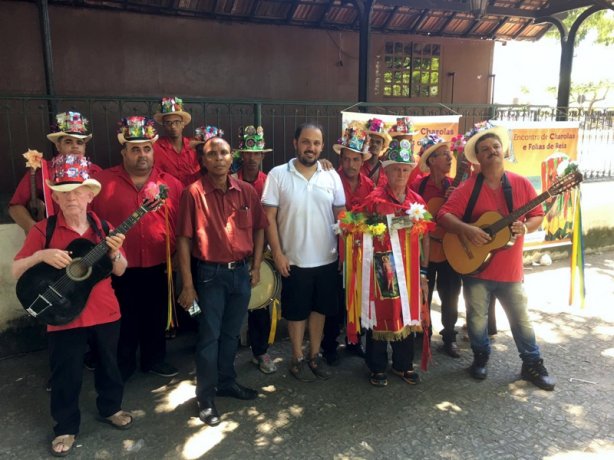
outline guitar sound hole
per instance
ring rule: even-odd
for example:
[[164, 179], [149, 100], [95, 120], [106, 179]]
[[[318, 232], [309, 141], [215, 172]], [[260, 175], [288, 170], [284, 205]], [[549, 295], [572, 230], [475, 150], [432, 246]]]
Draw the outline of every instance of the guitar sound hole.
[[71, 263], [67, 268], [67, 273], [70, 278], [75, 281], [80, 281], [88, 278], [91, 273], [92, 269], [91, 267], [81, 261], [81, 259], [74, 259]]

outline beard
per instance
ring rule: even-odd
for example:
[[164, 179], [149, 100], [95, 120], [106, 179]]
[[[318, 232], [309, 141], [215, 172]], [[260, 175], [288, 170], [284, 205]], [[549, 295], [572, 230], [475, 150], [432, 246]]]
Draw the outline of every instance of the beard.
[[316, 158], [315, 156], [314, 159], [309, 159], [302, 155], [298, 155], [297, 158], [300, 163], [305, 166], [310, 167], [316, 164], [318, 160], [317, 156]]

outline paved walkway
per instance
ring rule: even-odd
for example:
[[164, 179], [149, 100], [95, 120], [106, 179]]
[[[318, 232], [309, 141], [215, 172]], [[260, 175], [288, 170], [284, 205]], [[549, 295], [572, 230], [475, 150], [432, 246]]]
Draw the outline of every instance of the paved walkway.
[[[270, 376], [262, 375], [250, 362], [249, 350], [242, 349], [236, 361], [240, 382], [260, 389], [260, 399], [246, 403], [226, 398], [217, 399], [224, 423], [215, 428], [204, 426], [195, 415], [192, 349], [195, 336], [187, 334], [169, 342], [169, 359], [183, 370], [174, 380], [140, 373], [126, 387], [125, 408], [133, 411], [137, 418], [133, 429], [123, 433], [96, 421], [92, 373], [86, 371], [82, 397], [82, 426], [72, 458], [97, 459], [125, 458], [232, 459], [288, 458], [301, 459], [538, 459], [614, 458], [614, 375], [612, 371], [614, 359], [614, 252], [588, 256], [587, 281], [589, 291], [585, 310], [567, 306], [569, 275], [566, 261], [526, 270], [531, 313], [548, 370], [559, 379], [555, 392], [544, 392], [519, 379], [520, 363], [500, 306], [497, 314], [501, 331], [496, 338], [487, 381], [474, 382], [466, 372], [471, 360], [467, 342], [460, 342], [464, 357], [455, 360], [434, 351], [433, 362], [421, 385], [411, 387], [392, 375], [386, 388], [374, 388], [367, 382], [367, 369], [358, 357], [345, 357], [328, 382], [300, 383], [286, 373], [289, 345], [286, 339], [274, 345], [271, 351], [281, 370]], [[36, 459], [46, 458], [51, 432], [47, 393], [42, 389], [47, 376], [46, 351], [0, 360], [0, 424], [3, 428], [0, 458]], [[434, 312], [434, 325], [439, 325], [439, 314]], [[439, 344], [439, 337], [434, 338], [435, 349]]]

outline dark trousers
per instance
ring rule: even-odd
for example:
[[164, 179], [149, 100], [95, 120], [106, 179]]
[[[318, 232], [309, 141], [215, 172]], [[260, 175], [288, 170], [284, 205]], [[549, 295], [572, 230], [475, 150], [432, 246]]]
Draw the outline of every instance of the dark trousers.
[[456, 342], [456, 335], [455, 326], [458, 319], [458, 302], [461, 290], [462, 281], [460, 275], [454, 271], [447, 261], [441, 262], [430, 262], [428, 268], [428, 284], [429, 290], [428, 301], [429, 309], [431, 304], [434, 290], [436, 286], [441, 302], [441, 314], [443, 329], [440, 333], [444, 343]]
[[199, 335], [196, 347], [196, 369], [197, 377], [196, 394], [198, 402], [202, 403], [213, 398], [217, 389], [226, 388], [234, 384], [236, 377], [234, 362], [239, 340], [240, 329], [246, 314], [251, 292], [248, 264], [232, 270], [219, 265], [201, 263], [197, 265], [196, 288], [202, 312], [198, 317], [199, 325]]
[[126, 379], [132, 375], [137, 368], [136, 353], [140, 347], [140, 368], [146, 372], [155, 364], [163, 362], [165, 358], [166, 346], [165, 332], [168, 314], [168, 292], [167, 277], [165, 271], [165, 263], [154, 267], [140, 268], [128, 268], [122, 277], [112, 277], [112, 284], [119, 302], [122, 316], [118, 354], [118, 362], [122, 376]]
[[338, 299], [338, 308], [335, 314], [326, 316], [325, 321], [321, 346], [323, 353], [327, 354], [335, 352], [339, 344], [337, 340], [341, 331], [342, 326], [345, 322], [346, 314], [345, 291], [343, 288], [342, 275], [338, 274], [338, 281], [337, 295]]
[[248, 311], [248, 332], [251, 349], [254, 357], [258, 357], [266, 353], [269, 345], [268, 342], [271, 326], [271, 318], [269, 310], [269, 306], [262, 308]]
[[495, 296], [491, 296], [488, 311], [488, 335], [493, 335], [497, 334], [498, 330], [497, 329], [495, 312], [496, 310], [496, 300]]
[[96, 406], [101, 417], [109, 417], [120, 410], [123, 396], [123, 381], [117, 363], [117, 349], [120, 327], [120, 321], [82, 328], [76, 328], [48, 333], [49, 355], [49, 360], [51, 371], [51, 389], [50, 402], [51, 414], [56, 423], [54, 430], [56, 436], [67, 434], [78, 434], [80, 423], [79, 396], [82, 384], [83, 370], [83, 358], [88, 341], [96, 344], [98, 362], [94, 372], [95, 388], [97, 393]]
[[366, 349], [365, 353], [367, 365], [372, 373], [384, 373], [387, 368], [388, 361], [387, 344], [390, 343], [392, 350], [392, 369], [402, 372], [413, 369], [414, 347], [414, 334], [412, 333], [402, 340], [391, 341], [379, 340], [374, 340], [371, 329], [366, 333]]

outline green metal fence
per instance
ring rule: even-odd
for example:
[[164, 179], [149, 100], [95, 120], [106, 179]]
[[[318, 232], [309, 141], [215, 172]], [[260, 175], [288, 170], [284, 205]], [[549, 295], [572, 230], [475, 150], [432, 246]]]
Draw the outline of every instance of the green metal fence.
[[[263, 166], [266, 171], [294, 156], [292, 140], [295, 127], [305, 121], [314, 121], [322, 125], [327, 148], [324, 155], [334, 160], [331, 147], [341, 133], [341, 110], [357, 111], [362, 110], [371, 113], [405, 115], [461, 115], [459, 129], [463, 132], [469, 130], [474, 123], [488, 119], [523, 121], [556, 120], [557, 108], [543, 106], [482, 105], [452, 104], [355, 104], [351, 102], [217, 100], [192, 98], [184, 100], [185, 108], [192, 114], [193, 122], [186, 127], [185, 135], [192, 135], [194, 128], [204, 124], [212, 124], [223, 128], [232, 146], [236, 146], [238, 127], [247, 124], [261, 124], [264, 128], [267, 146], [274, 150], [266, 156]], [[88, 144], [88, 155], [95, 164], [106, 167], [117, 164], [120, 158], [116, 134], [119, 118], [130, 115], [152, 115], [158, 110], [159, 98], [76, 97], [0, 96], [0, 222], [7, 222], [6, 205], [25, 169], [25, 163], [21, 155], [28, 147], [44, 152], [48, 158], [53, 154], [52, 144], [46, 140], [50, 122], [56, 112], [68, 110], [79, 111], [90, 120], [93, 138]], [[579, 121], [580, 125], [579, 153], [582, 166], [588, 179], [611, 179], [614, 175], [614, 163], [611, 158], [614, 144], [614, 109], [585, 110], [569, 108], [569, 119]]]

